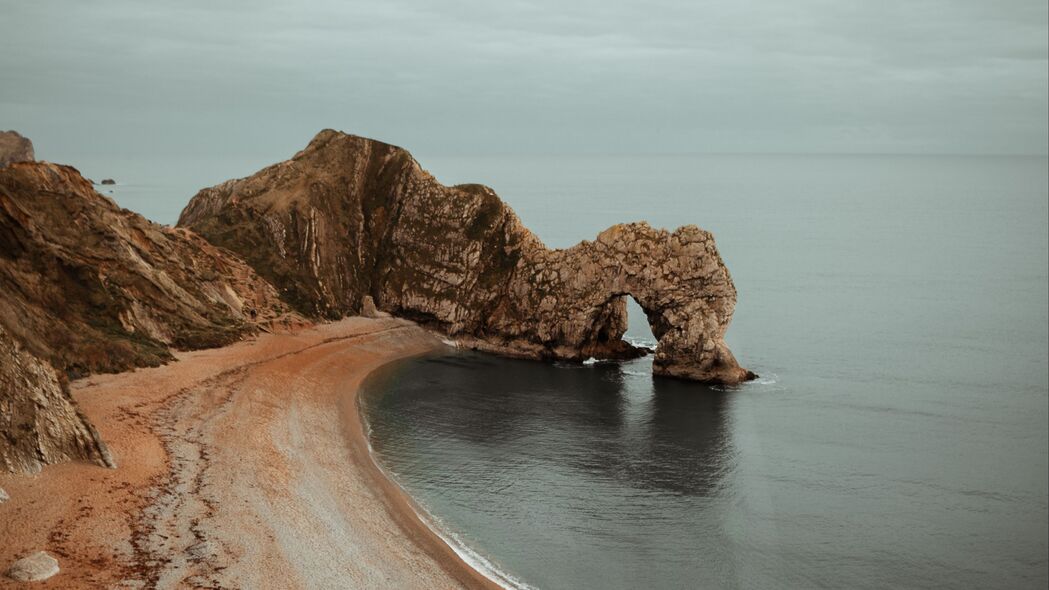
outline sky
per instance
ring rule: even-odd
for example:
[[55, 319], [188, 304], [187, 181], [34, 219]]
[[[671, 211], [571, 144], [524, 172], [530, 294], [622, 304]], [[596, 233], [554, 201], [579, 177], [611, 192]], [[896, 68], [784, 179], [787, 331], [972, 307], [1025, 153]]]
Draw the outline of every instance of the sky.
[[904, 153], [1046, 154], [1049, 135], [1049, 57], [1046, 0], [713, 0], [524, 0], [440, 2], [434, 0], [306, 1], [0, 0], [0, 129], [15, 129], [32, 138], [44, 156], [197, 155], [290, 155], [324, 127], [376, 138], [427, 154]]

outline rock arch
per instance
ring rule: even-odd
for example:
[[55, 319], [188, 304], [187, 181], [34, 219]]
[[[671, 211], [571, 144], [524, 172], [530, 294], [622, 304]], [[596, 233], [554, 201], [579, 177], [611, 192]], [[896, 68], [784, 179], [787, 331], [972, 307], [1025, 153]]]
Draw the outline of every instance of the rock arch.
[[658, 342], [653, 365], [654, 373], [709, 382], [739, 382], [751, 376], [739, 366], [723, 339], [735, 308], [736, 292], [730, 276], [717, 251], [712, 235], [694, 226], [685, 226], [671, 232], [640, 222], [613, 226], [600, 234], [594, 242], [584, 242], [566, 250], [538, 250], [526, 257], [511, 283], [511, 290], [520, 295], [509, 301], [514, 311], [505, 318], [492, 319], [498, 331], [514, 332], [514, 325], [535, 325], [529, 338], [549, 342], [558, 358], [615, 357], [628, 353], [621, 341], [627, 327], [625, 296], [630, 296], [640, 305]]
[[622, 340], [627, 324], [624, 295], [631, 295], [645, 311], [659, 344], [654, 361], [654, 373], [708, 382], [737, 383], [752, 375], [740, 367], [722, 339], [732, 317], [737, 293], [710, 234], [692, 225], [669, 232], [640, 222], [613, 226], [595, 238], [566, 249], [549, 249], [519, 221], [516, 215], [490, 188], [475, 184], [447, 187], [439, 183], [402, 148], [326, 129], [290, 160], [265, 168], [249, 178], [230, 181], [196, 194], [182, 214], [178, 223], [243, 256], [258, 272], [275, 284], [288, 302], [307, 315], [332, 318], [358, 313], [367, 295], [379, 309], [433, 326], [472, 347], [518, 357], [576, 360], [632, 356], [640, 352]]

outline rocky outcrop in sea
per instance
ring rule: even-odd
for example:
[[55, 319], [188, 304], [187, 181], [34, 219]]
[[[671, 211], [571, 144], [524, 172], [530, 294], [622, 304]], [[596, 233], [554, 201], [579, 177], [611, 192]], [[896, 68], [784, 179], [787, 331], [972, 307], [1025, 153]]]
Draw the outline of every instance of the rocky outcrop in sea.
[[714, 383], [738, 383], [754, 375], [739, 366], [723, 339], [735, 306], [736, 291], [711, 234], [691, 225], [670, 232], [638, 222], [611, 227], [593, 240], [563, 250], [549, 250], [488, 187], [472, 184], [444, 187], [399, 146], [325, 129], [291, 159], [265, 168], [254, 175], [200, 191], [181, 214], [179, 226], [191, 229], [215, 244], [238, 253], [279, 290], [281, 297], [302, 314], [325, 319], [357, 314], [370, 296], [378, 309], [434, 327], [472, 347], [514, 356], [542, 359], [622, 358], [644, 353], [622, 340], [626, 327], [625, 296], [633, 296], [645, 311], [658, 344], [653, 365], [655, 373]]

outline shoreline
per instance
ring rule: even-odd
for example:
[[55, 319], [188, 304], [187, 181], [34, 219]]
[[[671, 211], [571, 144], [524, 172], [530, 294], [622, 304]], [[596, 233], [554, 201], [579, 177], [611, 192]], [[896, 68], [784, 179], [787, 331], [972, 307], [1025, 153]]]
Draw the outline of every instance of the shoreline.
[[[34, 588], [227, 586], [288, 588], [309, 587], [504, 588], [472, 565], [428, 521], [410, 496], [382, 470], [372, 453], [358, 402], [364, 381], [378, 369], [394, 361], [439, 349], [440, 339], [406, 320], [350, 318], [279, 334], [267, 334], [223, 348], [179, 353], [177, 363], [113, 375], [94, 375], [72, 383], [73, 394], [114, 452], [117, 470], [80, 463], [55, 464], [34, 475], [0, 474], [0, 485], [12, 498], [0, 506], [0, 570], [26, 554], [45, 549], [57, 557], [62, 571]], [[18, 584], [0, 575], [0, 588]]]

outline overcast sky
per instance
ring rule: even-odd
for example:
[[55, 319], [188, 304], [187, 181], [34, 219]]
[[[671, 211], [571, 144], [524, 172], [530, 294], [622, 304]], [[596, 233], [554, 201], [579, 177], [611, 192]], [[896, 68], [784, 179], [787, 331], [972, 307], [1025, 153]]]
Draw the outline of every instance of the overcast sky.
[[267, 0], [148, 2], [141, 0], [0, 0], [0, 129], [14, 128], [32, 137], [43, 155], [108, 154], [291, 154], [324, 126], [367, 135], [428, 154], [754, 152], [1047, 153], [1047, 0], [778, 0], [765, 2], [738, 0], [484, 0], [442, 3], [433, 0], [277, 2]]

